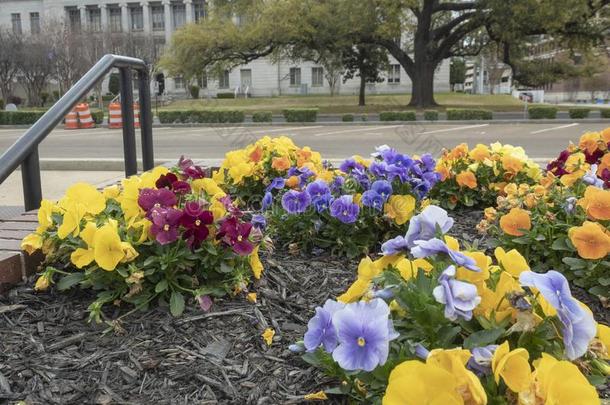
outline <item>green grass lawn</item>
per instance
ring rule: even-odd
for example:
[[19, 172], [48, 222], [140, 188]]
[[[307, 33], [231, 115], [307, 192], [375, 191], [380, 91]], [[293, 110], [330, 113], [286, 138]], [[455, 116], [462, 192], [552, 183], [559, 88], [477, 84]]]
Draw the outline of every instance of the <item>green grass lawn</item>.
[[[366, 98], [367, 103], [366, 107], [358, 107], [358, 97], [354, 95], [344, 95], [331, 97], [326, 95], [263, 97], [244, 99], [197, 99], [177, 100], [167, 106], [159, 108], [166, 110], [199, 109], [238, 109], [250, 113], [256, 111], [271, 111], [279, 114], [284, 108], [319, 108], [321, 114], [366, 113], [373, 113], [383, 111], [413, 110], [407, 106], [410, 98], [410, 94], [396, 94], [394, 95], [371, 95]], [[461, 93], [438, 93], [434, 96], [439, 105], [436, 109], [443, 110], [450, 108], [482, 108], [497, 111], [519, 111], [523, 109], [523, 103], [509, 95], [473, 95]]]

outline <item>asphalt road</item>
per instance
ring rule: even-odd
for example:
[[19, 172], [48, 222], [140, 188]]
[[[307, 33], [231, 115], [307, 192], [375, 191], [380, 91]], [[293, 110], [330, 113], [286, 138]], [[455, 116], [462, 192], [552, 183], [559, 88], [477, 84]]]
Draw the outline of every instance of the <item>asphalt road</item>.
[[[473, 146], [477, 143], [499, 142], [523, 146], [530, 157], [542, 160], [554, 158], [570, 141], [577, 142], [580, 135], [587, 131], [598, 131], [610, 125], [601, 123], [490, 124], [474, 122], [470, 124], [450, 125], [437, 124], [387, 125], [345, 126], [303, 125], [277, 127], [190, 127], [154, 128], [154, 147], [156, 160], [173, 161], [183, 154], [196, 159], [221, 159], [227, 151], [241, 147], [265, 135], [277, 136], [284, 135], [290, 136], [298, 145], [307, 145], [331, 159], [340, 159], [356, 154], [368, 155], [377, 145], [387, 144], [409, 154], [420, 154], [426, 152], [438, 154], [442, 148], [450, 148], [462, 142]], [[42, 159], [90, 160], [111, 159], [121, 159], [123, 155], [121, 130], [98, 129], [72, 130], [56, 129], [41, 143], [39, 152]], [[4, 151], [23, 133], [24, 129], [0, 129], [0, 151]]]

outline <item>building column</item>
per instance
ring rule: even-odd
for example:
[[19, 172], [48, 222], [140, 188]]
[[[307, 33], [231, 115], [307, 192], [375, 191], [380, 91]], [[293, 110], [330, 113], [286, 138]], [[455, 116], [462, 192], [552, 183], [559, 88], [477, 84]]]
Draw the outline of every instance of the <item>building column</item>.
[[122, 32], [126, 33], [130, 31], [129, 28], [129, 22], [128, 7], [127, 3], [120, 3], [119, 6], [121, 10], [121, 20]]
[[193, 22], [194, 22], [193, 7], [193, 5], [192, 0], [184, 0], [185, 8], [186, 12], [185, 10], [186, 23], [189, 24]]
[[163, 3], [164, 9], [164, 21], [165, 37], [166, 45], [170, 44], [173, 28], [172, 30], [172, 11], [171, 4], [170, 0], [163, 0], [162, 5]]
[[108, 27], [108, 12], [107, 5], [105, 4], [99, 4], [98, 6], [100, 10], [100, 17], [101, 27], [102, 31], [106, 31]]
[[87, 10], [86, 6], [81, 4], [78, 8], [80, 12], [80, 16], [81, 30], [85, 32], [88, 30]]
[[143, 28], [144, 32], [148, 33], [152, 32], [151, 19], [150, 7], [148, 1], [144, 1], [140, 3], [140, 4], [142, 8], [143, 16]]

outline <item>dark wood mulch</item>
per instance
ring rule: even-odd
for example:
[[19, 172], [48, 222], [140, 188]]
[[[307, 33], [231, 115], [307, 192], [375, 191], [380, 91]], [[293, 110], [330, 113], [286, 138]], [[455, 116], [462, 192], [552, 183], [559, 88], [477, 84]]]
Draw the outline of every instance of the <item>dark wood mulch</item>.
[[[326, 257], [302, 258], [278, 253], [266, 263], [266, 276], [251, 290], [258, 292], [258, 303], [254, 305], [242, 298], [216, 302], [209, 313], [202, 313], [193, 303], [182, 318], [174, 318], [163, 308], [132, 314], [108, 333], [103, 333], [108, 325], [86, 324], [86, 309], [93, 296], [83, 290], [60, 294], [54, 290], [43, 293], [32, 292], [31, 284], [15, 288], [0, 300], [0, 404], [23, 400], [30, 404], [108, 404], [112, 403], [201, 404], [292, 404], [303, 402], [303, 395], [327, 387], [332, 383], [287, 350], [289, 344], [301, 339], [315, 307], [344, 291], [354, 277], [355, 264]], [[275, 328], [276, 334], [272, 346], [268, 348], [261, 338], [262, 331], [268, 327]]]
[[[278, 252], [269, 258], [264, 258], [266, 275], [252, 290], [258, 293], [258, 304], [250, 304], [244, 297], [216, 302], [209, 313], [202, 313], [192, 302], [183, 317], [173, 318], [164, 307], [145, 312], [132, 314], [114, 326], [86, 324], [87, 306], [93, 295], [85, 291], [35, 293], [31, 283], [15, 288], [0, 298], [0, 405], [22, 400], [32, 404], [293, 404], [303, 403], [303, 395], [337, 385], [287, 350], [288, 345], [301, 339], [315, 307], [343, 292], [355, 276], [357, 262], [330, 258], [324, 255], [303, 257]], [[475, 229], [483, 213], [475, 210], [460, 210], [452, 213], [456, 224], [450, 233], [484, 249], [489, 247]], [[574, 289], [574, 294], [591, 307], [599, 321], [609, 324], [609, 312], [583, 290]], [[266, 327], [274, 327], [276, 334], [272, 346], [268, 348], [260, 336]], [[128, 310], [117, 308], [107, 314], [113, 320]], [[608, 387], [599, 391], [608, 399]]]

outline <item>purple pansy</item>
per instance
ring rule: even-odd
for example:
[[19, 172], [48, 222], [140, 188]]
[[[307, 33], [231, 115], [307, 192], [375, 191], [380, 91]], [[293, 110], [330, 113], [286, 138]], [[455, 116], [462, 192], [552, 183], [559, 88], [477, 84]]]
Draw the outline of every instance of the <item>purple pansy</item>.
[[261, 230], [265, 230], [267, 223], [266, 219], [263, 215], [259, 214], [253, 214], [251, 220], [251, 224], [252, 222], [253, 227]]
[[467, 368], [474, 372], [477, 376], [481, 377], [485, 376], [490, 375], [492, 371], [491, 366], [491, 362], [495, 351], [498, 347], [498, 345], [487, 345], [489, 346], [476, 347], [471, 350], [471, 356], [467, 363]]
[[165, 188], [159, 189], [145, 188], [140, 190], [138, 198], [138, 205], [144, 210], [148, 212], [154, 207], [158, 207], [165, 208], [172, 207], [177, 204], [177, 199], [175, 194], [171, 191]]
[[596, 336], [597, 330], [597, 325], [591, 313], [582, 307], [578, 301], [572, 296], [567, 279], [561, 273], [551, 270], [546, 273], [542, 274], [526, 271], [521, 273], [519, 279], [522, 286], [532, 287], [537, 289], [544, 298], [556, 311], [558, 317], [563, 325], [562, 332], [565, 349], [565, 354], [568, 359], [573, 360], [577, 359], [585, 354], [592, 339]]
[[360, 210], [359, 206], [353, 202], [353, 195], [343, 195], [333, 201], [330, 207], [330, 212], [332, 216], [336, 218], [340, 221], [344, 223], [352, 223], [356, 221]]
[[401, 253], [409, 251], [409, 246], [406, 239], [402, 236], [398, 236], [388, 240], [382, 244], [381, 249], [383, 255], [392, 255]]
[[329, 209], [331, 204], [333, 200], [332, 195], [328, 194], [321, 197], [316, 198], [313, 202], [313, 205], [317, 212], [320, 213], [325, 211]]
[[216, 237], [232, 248], [235, 253], [242, 256], [248, 255], [253, 251], [254, 247], [249, 238], [252, 228], [252, 224], [240, 222], [237, 217], [229, 217], [222, 222]]
[[414, 242], [415, 246], [411, 250], [411, 254], [416, 258], [425, 258], [437, 254], [447, 254], [456, 265], [464, 267], [472, 271], [480, 272], [480, 268], [477, 265], [475, 260], [467, 256], [460, 252], [450, 249], [445, 242], [437, 238], [433, 238], [428, 240], [418, 240]]
[[275, 177], [271, 182], [266, 188], [267, 193], [268, 192], [274, 189], [283, 189], [285, 186], [285, 179], [281, 177]]
[[305, 191], [290, 190], [284, 194], [282, 198], [282, 206], [289, 214], [304, 213], [311, 203], [311, 198], [309, 194]]
[[430, 205], [424, 209], [421, 213], [411, 218], [405, 238], [409, 247], [415, 247], [415, 240], [428, 240], [434, 237], [436, 234], [437, 226], [443, 235], [448, 232], [455, 222], [447, 213], [444, 209], [434, 205]]
[[357, 169], [363, 169], [364, 167], [363, 165], [359, 163], [353, 158], [348, 158], [342, 162], [339, 168], [343, 173], [349, 173], [354, 170]]
[[356, 370], [372, 371], [378, 366], [383, 364], [387, 361], [389, 350], [389, 342], [398, 337], [389, 318], [390, 310], [386, 302], [381, 299], [377, 298], [367, 302], [359, 302], [347, 304], [344, 308], [336, 312], [332, 318], [332, 323], [337, 330], [338, 344], [332, 354], [333, 359], [344, 369], [349, 371]]
[[307, 331], [304, 336], [304, 344], [306, 349], [310, 352], [315, 351], [321, 344], [326, 351], [330, 353], [335, 349], [338, 344], [337, 332], [332, 322], [332, 318], [335, 312], [344, 308], [345, 304], [328, 299], [325, 303], [323, 307], [317, 307], [315, 311], [315, 316], [310, 319]]
[[433, 289], [433, 295], [436, 301], [445, 305], [444, 316], [451, 321], [456, 321], [458, 317], [468, 320], [472, 318], [474, 308], [481, 302], [481, 298], [478, 294], [476, 285], [455, 279], [456, 270], [455, 266], [451, 265], [444, 270], [439, 277], [439, 285]]
[[604, 186], [604, 181], [597, 176], [597, 172], [598, 166], [597, 164], [592, 164], [589, 169], [582, 178], [582, 179], [585, 184], [593, 186], [599, 188], [603, 188]]
[[150, 230], [151, 233], [155, 238], [159, 244], [164, 245], [171, 243], [177, 240], [179, 235], [179, 231], [178, 229], [183, 213], [183, 211], [172, 208], [153, 207], [150, 214], [152, 224]]
[[392, 186], [388, 181], [384, 180], [376, 180], [371, 186], [371, 190], [372, 190], [379, 194], [383, 199], [385, 202], [392, 195], [393, 191]]
[[306, 190], [314, 202], [318, 198], [330, 195], [330, 190], [328, 184], [323, 180], [319, 179], [307, 185]]
[[267, 191], [264, 195], [263, 199], [262, 200], [262, 209], [265, 210], [273, 203], [273, 194], [272, 196], [271, 192]]
[[378, 193], [374, 190], [366, 190], [362, 195], [361, 201], [363, 206], [374, 208], [375, 210], [380, 211], [382, 210], [384, 203], [384, 198]]

